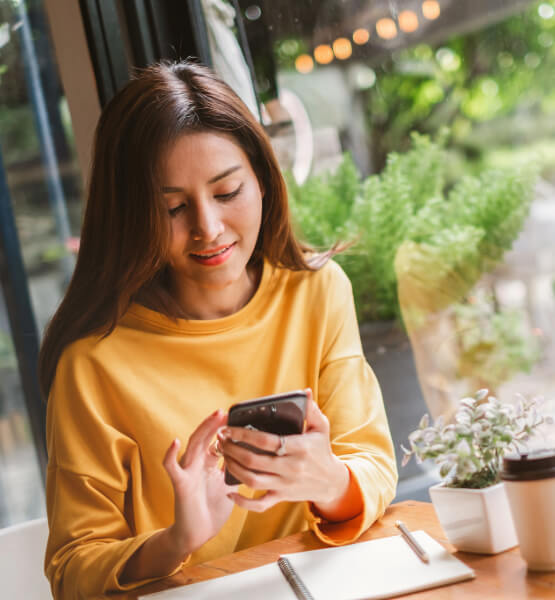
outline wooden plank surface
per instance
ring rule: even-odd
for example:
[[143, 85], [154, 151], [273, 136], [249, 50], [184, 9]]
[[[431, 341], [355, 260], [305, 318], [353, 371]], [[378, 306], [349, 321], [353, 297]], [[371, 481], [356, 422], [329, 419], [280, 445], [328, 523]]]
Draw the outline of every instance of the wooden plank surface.
[[[475, 570], [477, 579], [404, 596], [407, 600], [455, 600], [473, 598], [483, 600], [499, 600], [555, 599], [555, 573], [528, 573], [524, 562], [520, 556], [518, 548], [492, 556], [459, 552], [454, 555]], [[185, 567], [179, 574], [125, 594], [114, 594], [113, 598], [132, 600], [141, 595], [214, 578], [263, 565], [278, 559], [281, 554], [326, 547], [310, 532], [303, 532], [276, 540], [195, 566]], [[393, 523], [398, 519], [403, 520], [410, 530], [423, 529], [453, 553], [454, 549], [447, 541], [430, 503], [407, 501], [389, 506], [383, 517], [361, 536], [361, 541], [399, 534]], [[371, 565], [368, 572], [371, 578]]]

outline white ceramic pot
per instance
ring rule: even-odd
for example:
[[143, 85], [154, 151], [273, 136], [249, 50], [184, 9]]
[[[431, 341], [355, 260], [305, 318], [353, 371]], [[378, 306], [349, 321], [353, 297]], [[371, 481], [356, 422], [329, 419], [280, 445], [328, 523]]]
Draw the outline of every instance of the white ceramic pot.
[[518, 541], [504, 485], [500, 483], [481, 489], [449, 488], [441, 483], [431, 487], [429, 491], [436, 513], [448, 539], [459, 551], [488, 554], [496, 554], [518, 545]]

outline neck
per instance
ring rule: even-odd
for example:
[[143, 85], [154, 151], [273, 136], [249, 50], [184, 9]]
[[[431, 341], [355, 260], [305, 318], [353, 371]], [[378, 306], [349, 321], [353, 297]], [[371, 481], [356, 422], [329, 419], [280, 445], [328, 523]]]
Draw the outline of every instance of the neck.
[[248, 267], [239, 280], [233, 282], [222, 288], [191, 288], [176, 277], [172, 281], [173, 295], [183, 311], [185, 318], [195, 320], [211, 320], [225, 317], [237, 312], [246, 305], [255, 293], [259, 283], [262, 269], [257, 267]]

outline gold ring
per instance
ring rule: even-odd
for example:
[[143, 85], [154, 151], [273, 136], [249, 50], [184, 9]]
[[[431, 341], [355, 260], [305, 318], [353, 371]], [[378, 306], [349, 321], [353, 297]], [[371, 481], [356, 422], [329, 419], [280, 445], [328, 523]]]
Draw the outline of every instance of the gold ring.
[[223, 452], [222, 452], [219, 439], [217, 439], [211, 444], [209, 448], [209, 452], [213, 455], [219, 457], [223, 456]]

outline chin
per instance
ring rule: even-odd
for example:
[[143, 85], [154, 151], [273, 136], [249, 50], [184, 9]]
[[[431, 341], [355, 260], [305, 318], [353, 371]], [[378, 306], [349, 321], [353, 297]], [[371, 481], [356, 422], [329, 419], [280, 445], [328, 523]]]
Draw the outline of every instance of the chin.
[[204, 287], [215, 288], [224, 288], [232, 284], [240, 279], [246, 268], [246, 264], [243, 268], [232, 267], [226, 265], [222, 265], [218, 267], [201, 267], [204, 271], [199, 273], [198, 271], [186, 278], [192, 283], [196, 283]]

